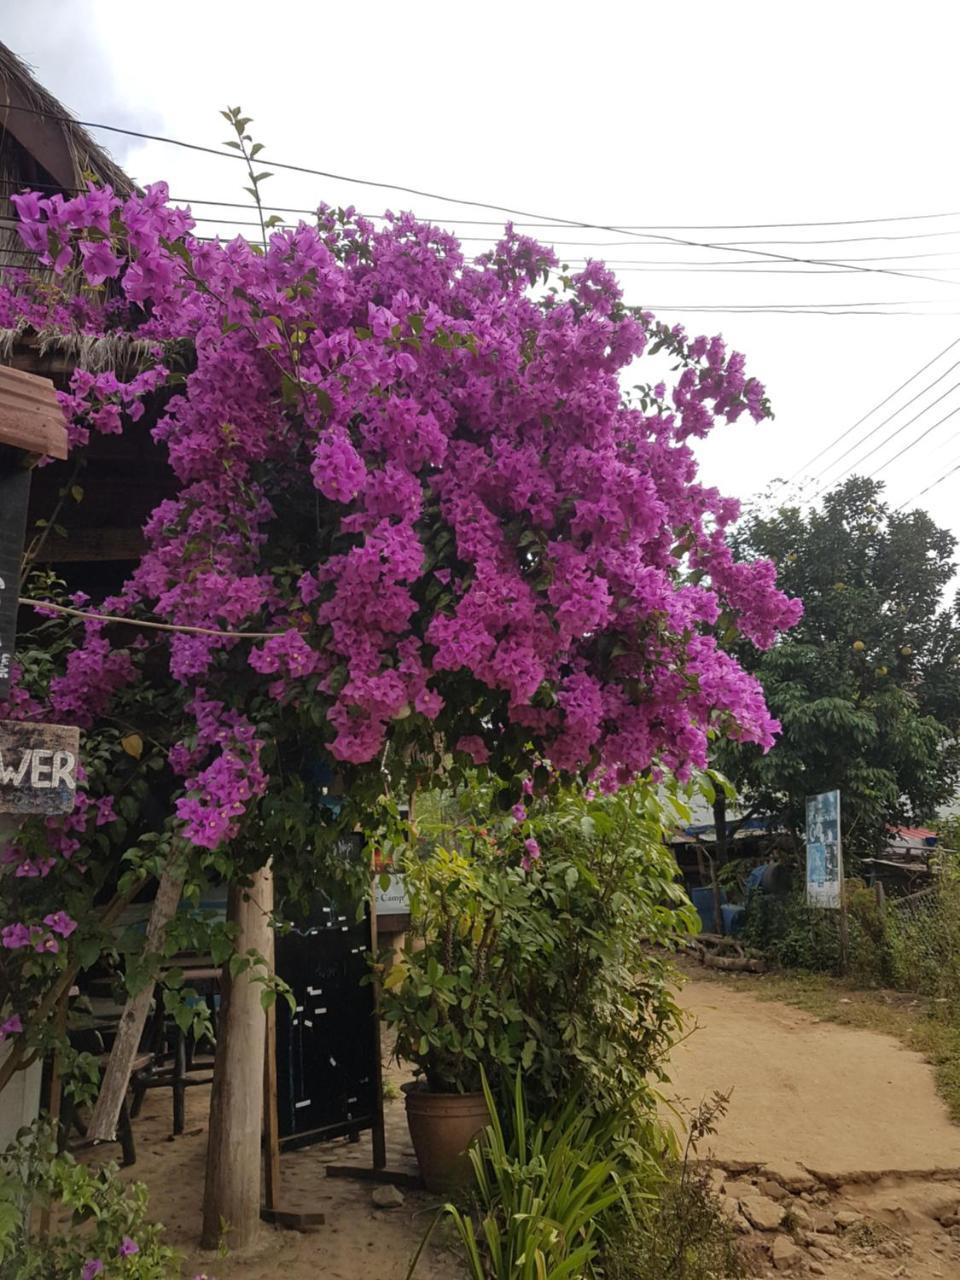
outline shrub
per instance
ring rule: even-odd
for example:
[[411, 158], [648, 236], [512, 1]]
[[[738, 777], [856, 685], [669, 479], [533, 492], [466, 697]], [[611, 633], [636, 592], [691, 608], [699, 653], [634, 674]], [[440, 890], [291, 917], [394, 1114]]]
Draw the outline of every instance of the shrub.
[[[69, 1155], [59, 1155], [49, 1129], [39, 1126], [23, 1132], [0, 1158], [0, 1278], [6, 1280], [90, 1280], [102, 1274], [105, 1280], [167, 1280], [179, 1270], [175, 1252], [161, 1242], [162, 1227], [146, 1222], [147, 1192], [143, 1184], [124, 1185], [112, 1165], [96, 1171], [78, 1163]], [[31, 1232], [31, 1218], [36, 1208], [46, 1208], [51, 1214], [51, 1231], [42, 1238]]]

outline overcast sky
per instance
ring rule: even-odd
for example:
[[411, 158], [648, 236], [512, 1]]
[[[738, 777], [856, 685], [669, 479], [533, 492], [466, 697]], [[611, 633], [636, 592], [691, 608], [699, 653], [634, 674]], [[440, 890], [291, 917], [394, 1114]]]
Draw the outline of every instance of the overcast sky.
[[[557, 248], [570, 262], [589, 254], [632, 265], [621, 274], [626, 296], [695, 332], [722, 332], [766, 384], [777, 416], [773, 423], [720, 428], [702, 450], [704, 478], [745, 499], [795, 471], [960, 335], [960, 211], [956, 144], [958, 11], [942, 0], [796, 2], [578, 3], [486, 0], [483, 5], [367, 3], [122, 3], [100, 0], [1, 0], [3, 40], [33, 66], [39, 79], [80, 117], [218, 147], [227, 136], [219, 109], [242, 104], [268, 157], [342, 174], [608, 226], [640, 225], [706, 243], [780, 240], [751, 248], [805, 258], [830, 258], [929, 278], [808, 267], [722, 250], [578, 229], [537, 231], [547, 241], [607, 242]], [[812, 467], [814, 475], [916, 393], [925, 393], [825, 476], [827, 481], [899, 427], [905, 429], [864, 464], [873, 471], [955, 407], [959, 411], [881, 473], [894, 504], [907, 501], [960, 460], [960, 368], [960, 344]], [[179, 200], [243, 201], [243, 177], [235, 161], [101, 133], [110, 151], [140, 183], [165, 178]], [[498, 214], [348, 183], [279, 172], [264, 187], [275, 205], [355, 204], [366, 214], [404, 207], [452, 226], [457, 218], [494, 219]], [[690, 314], [676, 308], [828, 304], [895, 315]], [[960, 469], [921, 501], [934, 517], [960, 535]], [[857, 225], [756, 229], [724, 225], [891, 219]], [[196, 215], [247, 218], [253, 214], [194, 204]], [[490, 236], [495, 227], [455, 225], [466, 236]], [[204, 222], [204, 232], [238, 230]]]

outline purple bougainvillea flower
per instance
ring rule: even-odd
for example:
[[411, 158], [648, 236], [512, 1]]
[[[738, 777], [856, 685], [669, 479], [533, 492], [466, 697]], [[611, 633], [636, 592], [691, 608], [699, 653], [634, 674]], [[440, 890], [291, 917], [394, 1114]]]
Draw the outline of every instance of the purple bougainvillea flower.
[[21, 1019], [19, 1015], [15, 1014], [7, 1019], [0, 1027], [0, 1042], [4, 1041], [10, 1034], [18, 1034], [22, 1032], [23, 1028]]
[[98, 1258], [86, 1260], [81, 1271], [81, 1280], [93, 1280], [104, 1271], [104, 1263]]
[[124, 1235], [118, 1250], [119, 1257], [127, 1257], [139, 1253], [139, 1246], [131, 1237]]
[[46, 915], [44, 922], [54, 932], [65, 938], [69, 937], [77, 927], [77, 923], [63, 910]]

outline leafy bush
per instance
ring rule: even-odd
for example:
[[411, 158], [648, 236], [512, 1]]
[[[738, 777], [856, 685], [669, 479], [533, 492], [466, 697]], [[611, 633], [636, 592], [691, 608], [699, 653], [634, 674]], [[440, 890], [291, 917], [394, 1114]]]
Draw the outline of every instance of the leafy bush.
[[675, 946], [694, 927], [695, 917], [676, 878], [676, 866], [662, 836], [666, 825], [675, 821], [674, 808], [647, 783], [605, 797], [573, 788], [541, 805], [517, 806], [512, 816], [500, 817], [482, 784], [463, 795], [454, 821], [445, 825], [445, 844], [408, 856], [405, 863], [413, 924], [403, 956], [384, 973], [382, 1005], [386, 1021], [397, 1028], [397, 1053], [419, 1065], [433, 1089], [477, 1089], [482, 1067], [496, 1084], [522, 1068], [528, 1100], [536, 1112], [577, 1092], [598, 1114], [637, 1099], [639, 1113], [651, 1099], [650, 1083], [679, 1026], [680, 1014], [671, 993], [666, 959], [650, 948]]
[[[58, 1152], [49, 1130], [40, 1126], [23, 1132], [0, 1158], [0, 1280], [90, 1280], [102, 1274], [104, 1280], [165, 1280], [178, 1273], [178, 1256], [161, 1242], [162, 1227], [146, 1222], [147, 1192], [142, 1184], [123, 1185], [114, 1165], [95, 1171]], [[44, 1238], [31, 1232], [31, 1218], [38, 1207], [49, 1210], [52, 1228]]]

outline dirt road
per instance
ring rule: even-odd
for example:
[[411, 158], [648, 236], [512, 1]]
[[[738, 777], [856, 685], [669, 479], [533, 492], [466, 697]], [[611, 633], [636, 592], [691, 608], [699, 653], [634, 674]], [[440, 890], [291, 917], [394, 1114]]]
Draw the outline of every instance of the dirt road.
[[717, 1159], [736, 1161], [789, 1161], [832, 1174], [960, 1168], [960, 1127], [953, 1125], [935, 1090], [931, 1070], [922, 1058], [890, 1037], [816, 1020], [812, 1015], [782, 1004], [759, 1000], [724, 983], [692, 979], [682, 989], [681, 1002], [695, 1018], [699, 1028], [675, 1049], [671, 1064], [675, 1096], [696, 1104], [715, 1090], [732, 1091], [728, 1114], [712, 1144]]

